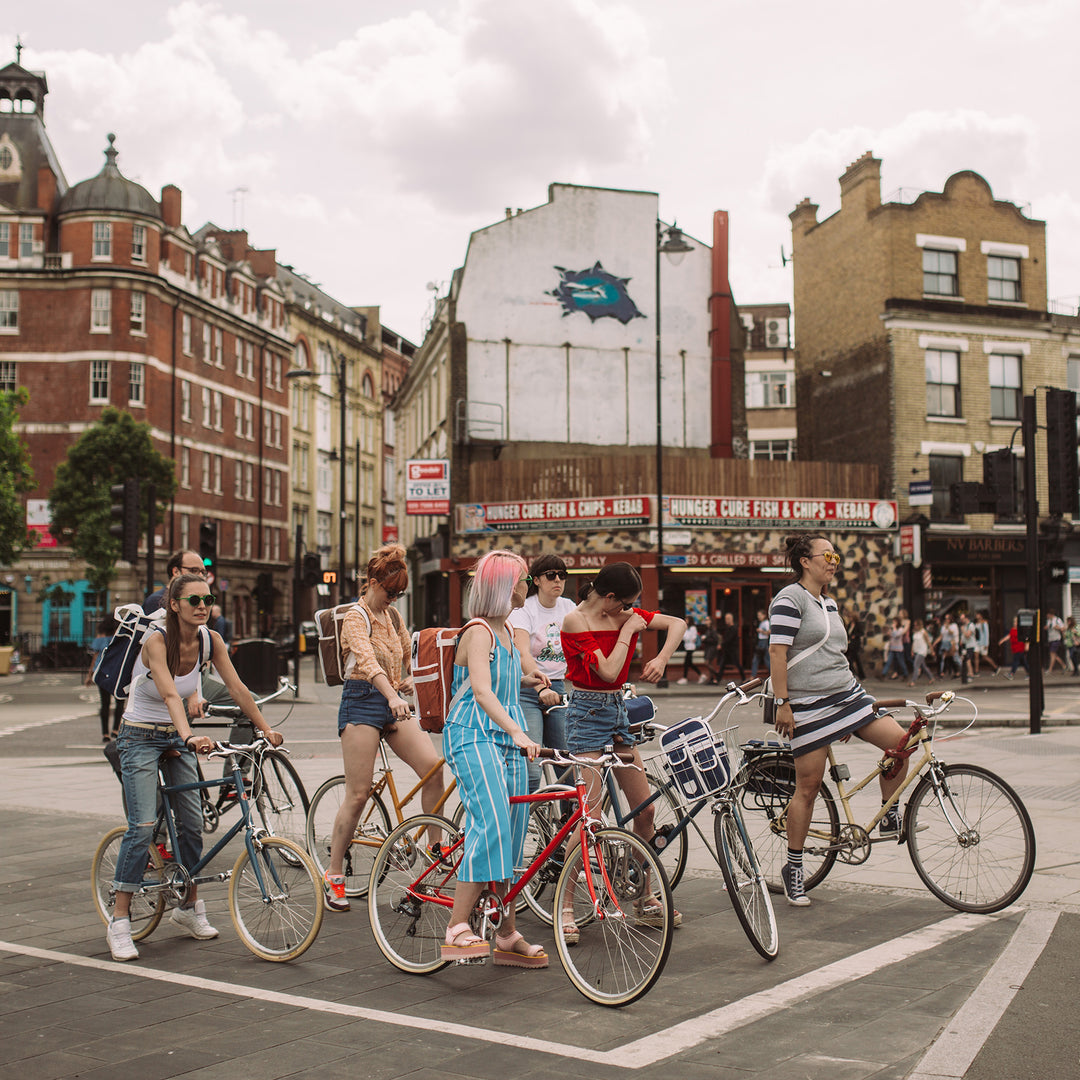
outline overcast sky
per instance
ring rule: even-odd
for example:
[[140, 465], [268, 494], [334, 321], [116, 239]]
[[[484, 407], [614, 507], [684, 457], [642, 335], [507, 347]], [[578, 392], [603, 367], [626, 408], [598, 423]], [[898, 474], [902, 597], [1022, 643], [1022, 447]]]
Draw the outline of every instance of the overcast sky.
[[790, 300], [790, 269], [780, 268], [780, 245], [790, 250], [789, 212], [804, 195], [821, 205], [820, 219], [839, 207], [839, 173], [867, 148], [883, 159], [883, 197], [901, 188], [941, 190], [949, 174], [971, 168], [986, 177], [996, 197], [1024, 204], [1048, 226], [1049, 296], [1076, 300], [1080, 290], [1080, 176], [1075, 69], [1080, 0], [909, 0], [902, 4], [844, 0], [694, 0], [264, 0], [51, 0], [10, 10], [0, 37], [0, 57], [14, 59], [14, 34], [22, 36], [24, 66], [47, 73], [46, 124], [70, 184], [99, 172], [107, 132], [116, 132], [121, 170], [158, 196], [165, 182], [183, 188], [185, 224], [193, 231], [207, 221], [247, 228], [254, 247], [268, 247], [346, 304], [381, 304], [384, 323], [419, 344], [431, 295], [428, 282], [444, 286], [463, 260], [470, 232], [502, 218], [505, 207], [539, 206], [553, 180], [659, 192], [661, 216], [708, 242], [715, 208], [731, 214], [731, 278], [738, 303]]

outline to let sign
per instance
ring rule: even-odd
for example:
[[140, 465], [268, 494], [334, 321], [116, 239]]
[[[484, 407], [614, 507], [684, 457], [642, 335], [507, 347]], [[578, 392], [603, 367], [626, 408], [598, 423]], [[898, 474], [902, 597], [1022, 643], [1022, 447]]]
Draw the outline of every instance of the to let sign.
[[450, 461], [443, 459], [413, 459], [406, 462], [406, 515], [450, 515]]

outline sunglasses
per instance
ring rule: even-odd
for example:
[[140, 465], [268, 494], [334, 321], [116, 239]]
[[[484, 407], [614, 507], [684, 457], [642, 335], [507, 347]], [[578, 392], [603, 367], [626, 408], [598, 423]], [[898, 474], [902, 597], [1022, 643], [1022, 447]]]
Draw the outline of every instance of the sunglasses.
[[215, 602], [215, 598], [213, 594], [200, 595], [202, 596], [193, 595], [185, 596], [180, 600], [186, 600], [193, 609], [203, 605], [209, 607]]
[[613, 594], [609, 594], [609, 598], [616, 600], [620, 605], [623, 611], [631, 610], [635, 605], [637, 601], [636, 599], [628, 601], [622, 600], [618, 600]]
[[839, 565], [841, 561], [841, 556], [834, 552], [821, 552], [812, 557], [821, 557], [829, 564], [835, 566]]
[[393, 601], [405, 595], [406, 589], [395, 591], [384, 590], [389, 601]]
[[538, 576], [530, 576], [527, 580], [531, 583], [538, 581], [540, 576], [551, 582], [558, 580], [566, 580], [569, 573], [565, 570], [550, 570]]

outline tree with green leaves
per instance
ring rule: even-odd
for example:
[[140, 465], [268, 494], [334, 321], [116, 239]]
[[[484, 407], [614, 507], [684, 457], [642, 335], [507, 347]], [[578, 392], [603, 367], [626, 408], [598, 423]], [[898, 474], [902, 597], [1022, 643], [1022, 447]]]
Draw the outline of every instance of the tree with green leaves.
[[0, 565], [8, 565], [15, 561], [23, 549], [31, 543], [26, 525], [26, 510], [21, 497], [34, 489], [35, 483], [28, 447], [14, 429], [19, 410], [28, 400], [29, 394], [23, 386], [13, 391], [0, 391]]
[[136, 421], [130, 413], [107, 406], [98, 422], [88, 428], [70, 448], [66, 460], [58, 466], [49, 504], [51, 520], [50, 531], [60, 542], [71, 546], [75, 554], [87, 563], [87, 579], [98, 592], [106, 589], [114, 574], [114, 566], [120, 555], [120, 541], [110, 534], [111, 486], [133, 477], [141, 482], [140, 533], [144, 533], [148, 523], [149, 506], [145, 497], [146, 485], [154, 484], [159, 510], [156, 517], [160, 521], [177, 488], [174, 462], [154, 448], [149, 424]]

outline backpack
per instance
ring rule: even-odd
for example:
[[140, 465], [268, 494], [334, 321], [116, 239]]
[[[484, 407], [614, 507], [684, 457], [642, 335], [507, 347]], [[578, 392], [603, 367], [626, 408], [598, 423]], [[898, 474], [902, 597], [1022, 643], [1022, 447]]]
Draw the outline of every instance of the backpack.
[[435, 733], [442, 732], [446, 717], [470, 685], [468, 675], [456, 694], [451, 693], [455, 651], [461, 634], [470, 626], [478, 624], [485, 626], [491, 635], [492, 643], [489, 661], [495, 657], [495, 634], [485, 620], [476, 618], [459, 628], [440, 627], [423, 629], [413, 633], [411, 647], [411, 667], [416, 703], [416, 712], [423, 730]]
[[[127, 700], [134, 688], [133, 668], [150, 633], [157, 631], [164, 632], [165, 609], [161, 608], [147, 616], [139, 603], [118, 606], [113, 613], [119, 627], [99, 657], [92, 676], [94, 683], [119, 700]], [[199, 626], [199, 665], [202, 670], [210, 664], [211, 644], [207, 627]]]
[[[362, 615], [370, 638], [372, 628], [369, 616], [364, 606], [358, 603], [349, 603], [316, 611], [314, 617], [319, 632], [318, 647], [320, 666], [324, 683], [330, 687], [341, 686], [350, 675], [355, 665], [355, 657], [352, 653], [343, 662], [341, 639], [341, 629], [345, 616], [355, 609]], [[396, 608], [390, 607], [391, 617], [397, 631], [402, 628], [401, 616]]]

